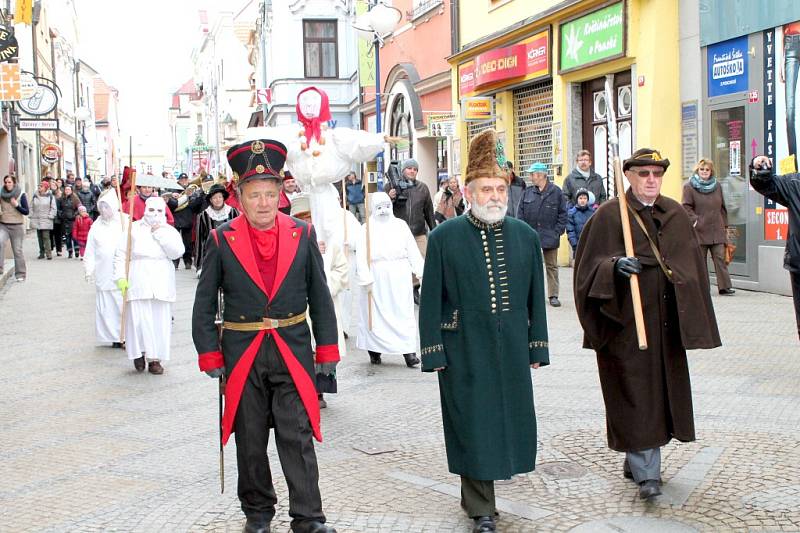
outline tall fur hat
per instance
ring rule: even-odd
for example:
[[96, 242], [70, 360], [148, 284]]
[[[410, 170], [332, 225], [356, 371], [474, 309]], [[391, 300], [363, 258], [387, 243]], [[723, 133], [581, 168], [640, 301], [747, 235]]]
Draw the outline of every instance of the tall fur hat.
[[466, 186], [473, 179], [484, 178], [500, 178], [509, 183], [509, 174], [507, 170], [504, 148], [493, 128], [482, 132], [473, 139], [469, 145], [468, 162], [464, 182]]

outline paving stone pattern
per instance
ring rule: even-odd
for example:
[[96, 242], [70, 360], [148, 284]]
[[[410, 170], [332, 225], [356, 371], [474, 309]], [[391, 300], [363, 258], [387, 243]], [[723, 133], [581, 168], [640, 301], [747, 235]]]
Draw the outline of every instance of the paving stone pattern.
[[[226, 448], [226, 492], [218, 493], [216, 383], [199, 372], [190, 337], [190, 317], [195, 281], [192, 271], [179, 270], [171, 355], [163, 376], [136, 373], [122, 351], [94, 345], [94, 289], [83, 281], [82, 264], [75, 260], [36, 261], [34, 239], [27, 239], [29, 273], [27, 283], [8, 282], [0, 294], [1, 406], [0, 531], [183, 531], [212, 532], [241, 531], [243, 519], [236, 496], [235, 441]], [[669, 444], [663, 451], [664, 495], [648, 503], [638, 499], [635, 485], [621, 476], [622, 456], [606, 447], [604, 412], [593, 352], [581, 349], [581, 335], [570, 293], [572, 270], [561, 269], [563, 308], [548, 308], [552, 365], [533, 372], [540, 444], [539, 470], [497, 483], [500, 532], [701, 531], [800, 531], [800, 354], [790, 298], [739, 290], [734, 297], [713, 297], [725, 347], [690, 354], [698, 442]], [[340, 532], [464, 532], [472, 525], [459, 508], [459, 480], [446, 469], [436, 377], [406, 368], [400, 355], [385, 355], [383, 366], [370, 366], [367, 354], [354, 349], [354, 335], [348, 343], [351, 351], [339, 369], [340, 394], [328, 396], [328, 408], [323, 413], [324, 443], [317, 445], [325, 512]], [[289, 529], [287, 492], [275, 451], [270, 450], [280, 501], [273, 527], [281, 533]]]

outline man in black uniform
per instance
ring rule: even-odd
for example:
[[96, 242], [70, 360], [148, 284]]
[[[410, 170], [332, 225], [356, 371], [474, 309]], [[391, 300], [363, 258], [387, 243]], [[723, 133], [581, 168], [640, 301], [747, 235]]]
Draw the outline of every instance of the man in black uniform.
[[[228, 149], [228, 162], [239, 177], [239, 194], [244, 214], [210, 232], [193, 309], [192, 337], [199, 356], [199, 368], [215, 379], [224, 373], [227, 378], [225, 410], [222, 423], [222, 442], [226, 443], [232, 431], [236, 434], [238, 473], [238, 496], [247, 519], [245, 533], [268, 533], [277, 502], [267, 455], [270, 426], [274, 427], [277, 448], [289, 490], [291, 530], [300, 533], [327, 533], [336, 531], [325, 525], [318, 482], [318, 468], [312, 438], [321, 440], [319, 407], [315, 385], [315, 366], [306, 314], [308, 307], [316, 344], [316, 364], [339, 361], [335, 310], [326, 282], [315, 232], [311, 225], [278, 212], [281, 172], [286, 156], [286, 147], [275, 140], [264, 139], [245, 142]], [[221, 341], [215, 323], [220, 288], [224, 296], [223, 333]]]
[[[195, 190], [188, 188], [189, 179], [187, 173], [181, 173], [177, 181], [183, 190], [181, 193], [173, 193], [167, 204], [170, 210], [173, 214], [174, 222], [174, 226], [181, 234], [185, 252], [182, 257], [186, 269], [191, 269], [194, 255], [194, 249], [192, 237], [193, 228], [195, 217], [204, 207], [204, 196], [199, 189]], [[177, 269], [181, 259], [174, 260], [175, 268]]]

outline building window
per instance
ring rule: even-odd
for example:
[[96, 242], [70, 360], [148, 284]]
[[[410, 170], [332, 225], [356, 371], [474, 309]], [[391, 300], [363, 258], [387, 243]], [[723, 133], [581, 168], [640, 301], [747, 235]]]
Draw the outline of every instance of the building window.
[[333, 20], [303, 20], [303, 34], [305, 78], [338, 78], [337, 21]]
[[448, 138], [437, 138], [437, 169], [440, 174], [442, 173], [447, 174], [448, 172]]

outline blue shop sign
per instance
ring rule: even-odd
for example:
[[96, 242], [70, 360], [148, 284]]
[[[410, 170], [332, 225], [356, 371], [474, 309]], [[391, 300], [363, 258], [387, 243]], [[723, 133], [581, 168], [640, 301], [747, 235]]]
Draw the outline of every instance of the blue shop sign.
[[707, 47], [708, 83], [708, 96], [713, 97], [742, 92], [748, 90], [748, 36], [743, 36], [738, 38], [715, 44]]

